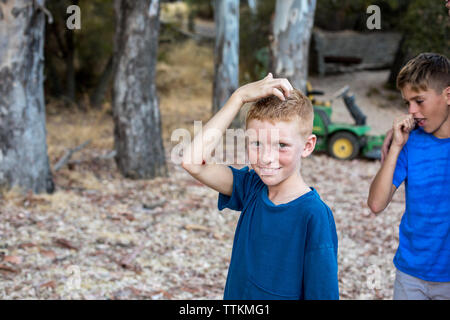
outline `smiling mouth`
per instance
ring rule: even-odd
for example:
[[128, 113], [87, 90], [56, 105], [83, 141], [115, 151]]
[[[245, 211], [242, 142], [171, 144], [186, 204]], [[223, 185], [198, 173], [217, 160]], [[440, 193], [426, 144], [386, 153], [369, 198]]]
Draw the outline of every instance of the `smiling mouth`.
[[259, 167], [260, 171], [260, 174], [263, 175], [275, 175], [278, 171], [280, 168], [281, 167], [275, 168], [267, 168]]

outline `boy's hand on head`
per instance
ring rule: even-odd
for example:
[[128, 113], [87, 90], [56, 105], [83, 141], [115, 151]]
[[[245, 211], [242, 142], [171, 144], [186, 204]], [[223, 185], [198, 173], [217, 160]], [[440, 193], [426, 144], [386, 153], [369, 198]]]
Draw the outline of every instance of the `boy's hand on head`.
[[244, 85], [236, 90], [233, 95], [237, 95], [244, 105], [244, 103], [251, 102], [273, 95], [277, 96], [279, 99], [284, 101], [290, 94], [293, 89], [292, 85], [290, 83], [287, 79], [279, 78], [274, 78], [270, 72], [264, 79]]
[[414, 118], [412, 114], [403, 115], [395, 119], [392, 130], [393, 130], [393, 135], [392, 142], [391, 146], [394, 145], [401, 148], [405, 145], [409, 137], [409, 133], [413, 130], [415, 126], [415, 122]]

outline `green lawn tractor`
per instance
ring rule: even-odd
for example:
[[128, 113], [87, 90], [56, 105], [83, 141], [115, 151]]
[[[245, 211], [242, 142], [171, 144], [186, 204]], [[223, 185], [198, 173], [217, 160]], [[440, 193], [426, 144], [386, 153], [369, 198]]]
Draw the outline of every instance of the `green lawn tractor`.
[[332, 109], [330, 101], [320, 101], [315, 98], [315, 95], [322, 95], [323, 91], [314, 91], [308, 82], [307, 94], [314, 106], [314, 119], [313, 132], [318, 138], [315, 149], [317, 151], [324, 151], [335, 158], [343, 160], [350, 160], [355, 158], [360, 155], [366, 158], [377, 159], [381, 159], [381, 148], [385, 135], [373, 136], [366, 134], [371, 130], [370, 126], [366, 125], [366, 117], [355, 103], [355, 96], [348, 93], [349, 89], [347, 85], [334, 94], [333, 100], [342, 97], [346, 107], [356, 124], [337, 123], [331, 122]]

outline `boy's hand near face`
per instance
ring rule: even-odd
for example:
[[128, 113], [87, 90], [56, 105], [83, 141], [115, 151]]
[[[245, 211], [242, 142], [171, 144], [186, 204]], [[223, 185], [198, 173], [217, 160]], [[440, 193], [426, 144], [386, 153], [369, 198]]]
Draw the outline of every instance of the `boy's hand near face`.
[[391, 148], [396, 147], [401, 149], [406, 143], [409, 137], [409, 133], [413, 130], [415, 126], [415, 122], [414, 118], [412, 114], [403, 115], [395, 119], [392, 130], [393, 130], [393, 134]]
[[413, 130], [416, 124], [412, 114], [403, 115], [394, 120], [393, 128], [388, 131], [382, 145], [381, 152], [381, 164], [383, 164], [388, 154], [391, 147], [402, 149], [402, 148], [406, 143], [409, 137], [409, 133]]
[[393, 124], [393, 128], [389, 130], [383, 143], [382, 150], [382, 156], [381, 167], [370, 187], [368, 202], [368, 206], [374, 213], [378, 213], [385, 209], [391, 200], [397, 188], [393, 184], [393, 177], [398, 157], [403, 147], [409, 139], [409, 133], [415, 128], [415, 121], [412, 114], [403, 115], [395, 119]]
[[255, 101], [259, 99], [273, 95], [277, 96], [279, 99], [284, 100], [289, 96], [293, 88], [287, 79], [274, 79], [270, 73], [263, 79], [243, 86], [237, 89], [231, 96], [226, 103], [203, 127], [200, 133], [198, 133], [184, 151], [183, 156], [182, 167], [191, 174], [194, 178], [211, 188], [225, 195], [231, 195], [233, 187], [233, 175], [231, 169], [226, 165], [211, 163], [206, 162], [210, 159], [212, 153], [221, 141], [223, 135], [245, 103]]

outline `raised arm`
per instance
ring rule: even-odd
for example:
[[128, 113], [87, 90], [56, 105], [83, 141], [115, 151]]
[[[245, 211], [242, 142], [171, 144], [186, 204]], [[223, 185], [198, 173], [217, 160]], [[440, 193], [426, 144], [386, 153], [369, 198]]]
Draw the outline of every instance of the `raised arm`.
[[182, 167], [190, 173], [195, 178], [201, 182], [217, 191], [226, 195], [232, 195], [233, 177], [231, 169], [227, 166], [221, 164], [209, 163], [211, 154], [217, 146], [226, 130], [245, 103], [254, 101], [271, 95], [275, 95], [282, 100], [285, 100], [285, 96], [289, 96], [293, 88], [287, 79], [274, 79], [270, 73], [264, 79], [242, 86], [235, 91], [224, 106], [210, 119], [202, 129], [194, 138], [183, 154], [183, 158]]
[[384, 210], [390, 202], [397, 188], [393, 184], [393, 178], [396, 167], [398, 157], [403, 147], [406, 143], [409, 137], [409, 133], [414, 127], [415, 123], [412, 115], [405, 115], [398, 118], [394, 121], [392, 132], [392, 142], [385, 158], [381, 165], [381, 167], [371, 184], [367, 203], [372, 212], [378, 213]]

